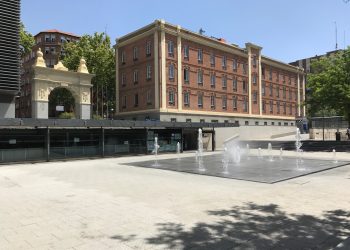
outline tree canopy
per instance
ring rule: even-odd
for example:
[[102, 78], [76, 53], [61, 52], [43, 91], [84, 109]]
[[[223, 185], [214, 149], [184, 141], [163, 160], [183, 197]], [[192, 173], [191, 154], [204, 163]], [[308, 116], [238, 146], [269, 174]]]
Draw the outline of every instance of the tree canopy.
[[328, 57], [323, 57], [312, 62], [312, 73], [308, 74], [307, 87], [309, 90], [309, 96], [307, 103], [310, 107], [309, 111], [313, 116], [324, 112], [332, 114], [344, 115], [349, 121], [350, 115], [350, 47], [344, 51], [340, 51], [335, 54]]
[[22, 56], [27, 53], [30, 52], [35, 43], [34, 37], [30, 33], [25, 30], [25, 27], [23, 23], [20, 23], [20, 48], [21, 54]]
[[63, 64], [70, 70], [77, 70], [81, 58], [85, 58], [89, 72], [96, 75], [92, 80], [93, 88], [93, 100], [94, 106], [93, 108], [96, 115], [104, 114], [110, 110], [115, 106], [115, 53], [113, 48], [111, 45], [110, 37], [104, 33], [97, 33], [97, 32], [92, 35], [83, 35], [78, 42], [65, 43], [64, 47], [65, 53], [63, 60]]

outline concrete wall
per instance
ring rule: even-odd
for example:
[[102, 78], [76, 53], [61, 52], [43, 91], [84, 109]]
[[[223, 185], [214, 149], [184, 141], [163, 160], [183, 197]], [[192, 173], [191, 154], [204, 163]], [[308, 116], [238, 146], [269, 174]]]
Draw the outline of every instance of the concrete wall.
[[239, 135], [239, 140], [268, 140], [280, 136], [284, 136], [291, 135], [295, 133], [296, 127], [292, 126], [242, 126], [238, 127], [234, 127], [228, 128], [229, 127], [221, 128], [215, 128], [216, 134], [216, 149], [222, 149], [223, 143], [225, 140], [233, 136]]
[[[319, 140], [323, 140], [323, 130], [322, 128], [320, 129], [310, 129], [309, 131], [310, 139]], [[327, 140], [334, 140], [335, 142], [336, 138], [335, 134], [337, 131], [337, 129], [324, 129], [324, 139]], [[346, 138], [348, 138], [346, 134], [346, 130], [344, 127], [343, 129], [339, 129], [339, 131], [341, 134], [341, 139], [342, 141], [349, 140]]]
[[1, 95], [0, 93], [0, 118], [14, 118], [15, 116], [15, 103], [14, 96], [6, 95]]

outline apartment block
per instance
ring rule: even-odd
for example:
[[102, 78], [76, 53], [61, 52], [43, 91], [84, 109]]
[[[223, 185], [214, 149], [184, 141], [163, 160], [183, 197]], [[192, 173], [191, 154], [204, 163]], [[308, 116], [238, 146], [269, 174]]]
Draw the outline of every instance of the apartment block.
[[175, 121], [190, 122], [227, 122], [238, 123], [242, 125], [294, 125], [296, 117], [305, 116], [305, 111], [301, 105], [305, 95], [305, 75], [303, 69], [270, 58], [261, 54], [262, 47], [251, 43], [246, 43], [245, 48], [241, 48], [236, 45], [227, 43], [224, 39], [209, 37], [157, 19], [155, 22], [120, 38], [116, 39], [116, 76], [117, 117], [121, 119]]

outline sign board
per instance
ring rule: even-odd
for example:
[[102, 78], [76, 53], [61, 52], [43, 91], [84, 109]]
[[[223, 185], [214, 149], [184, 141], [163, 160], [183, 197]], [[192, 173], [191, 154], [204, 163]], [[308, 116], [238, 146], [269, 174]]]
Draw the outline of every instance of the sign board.
[[74, 137], [74, 141], [75, 143], [80, 142], [80, 138]]
[[10, 139], [9, 142], [9, 144], [16, 144], [16, 139]]
[[64, 111], [64, 106], [56, 106], [56, 111]]

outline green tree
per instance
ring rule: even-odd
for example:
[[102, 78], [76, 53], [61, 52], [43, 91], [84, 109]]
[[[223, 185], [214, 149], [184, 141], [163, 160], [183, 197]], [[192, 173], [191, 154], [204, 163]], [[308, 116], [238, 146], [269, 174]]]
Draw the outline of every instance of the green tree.
[[35, 43], [34, 37], [30, 33], [25, 30], [25, 27], [23, 23], [20, 23], [20, 48], [21, 54], [22, 56], [27, 53], [30, 52]]
[[350, 47], [345, 50], [328, 57], [323, 57], [312, 62], [312, 73], [308, 75], [308, 81], [307, 85], [310, 93], [307, 103], [309, 104], [311, 115], [326, 113], [344, 115], [349, 121], [350, 126], [350, 51]]
[[94, 33], [94, 35], [83, 35], [79, 41], [71, 43], [65, 43], [64, 48], [66, 53], [63, 59], [63, 62], [66, 67], [71, 70], [77, 70], [81, 58], [83, 57], [86, 61], [87, 66], [90, 73], [95, 74], [95, 76], [92, 80], [93, 88], [93, 110], [96, 115], [107, 115], [110, 110], [115, 107], [115, 54], [114, 49], [111, 45], [110, 37], [104, 33]]

